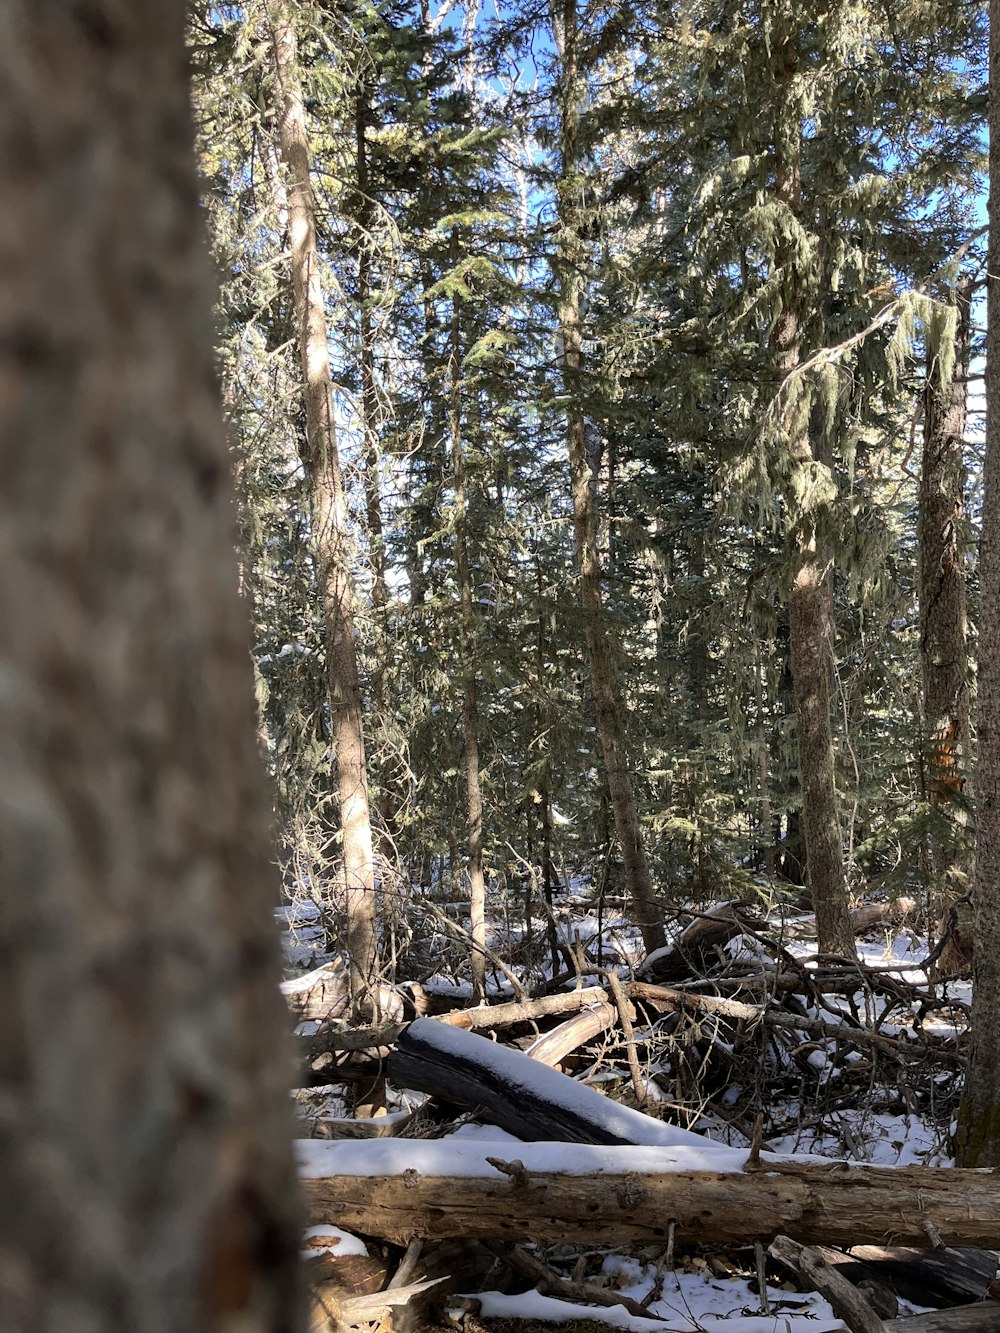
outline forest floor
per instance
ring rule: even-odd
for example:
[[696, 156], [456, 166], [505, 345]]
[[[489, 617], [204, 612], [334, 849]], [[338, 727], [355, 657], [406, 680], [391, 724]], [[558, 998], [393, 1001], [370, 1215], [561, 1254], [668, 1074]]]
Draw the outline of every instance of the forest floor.
[[[393, 1083], [393, 1041], [417, 1013], [480, 1031], [518, 1052], [565, 1032], [557, 1068], [663, 1125], [704, 1136], [705, 1146], [889, 1166], [948, 1166], [971, 984], [966, 978], [929, 979], [927, 941], [915, 928], [883, 920], [858, 936], [858, 963], [818, 958], [808, 916], [719, 903], [677, 914], [666, 954], [644, 961], [635, 931], [615, 905], [593, 903], [584, 885], [572, 884], [546, 917], [525, 925], [514, 904], [498, 904], [491, 925], [490, 1006], [524, 1006], [525, 1020], [500, 1026], [458, 1016], [469, 1003], [462, 909], [445, 903], [401, 917], [395, 946], [405, 981], [386, 985], [382, 1013], [366, 1050], [349, 1049], [355, 1029], [337, 998], [342, 962], [327, 950], [329, 920], [306, 899], [281, 910], [289, 998], [307, 1054], [308, 1086], [296, 1094], [304, 1135], [326, 1139], [392, 1137], [451, 1140], [509, 1161], [538, 1132], [515, 1136], [503, 1114]], [[500, 1263], [485, 1275], [456, 1261], [445, 1299], [380, 1327], [440, 1327], [446, 1311], [469, 1332], [531, 1333], [554, 1322], [588, 1333], [594, 1324], [665, 1333], [819, 1333], [850, 1328], [823, 1298], [756, 1245], [672, 1240], [667, 1244], [526, 1246], [552, 1279], [538, 1283]], [[961, 1283], [938, 1285], [912, 1256], [899, 1265], [886, 1250], [885, 1279], [894, 1316], [962, 1302]], [[573, 1017], [532, 1015], [537, 999], [599, 986], [620, 1008], [602, 1028], [573, 1044]], [[405, 1254], [372, 1236], [349, 1238], [326, 1227], [310, 1238], [308, 1254], [346, 1255], [360, 1247], [386, 1265], [384, 1286]], [[365, 1305], [354, 1319], [347, 1296], [338, 1308], [340, 1324], [380, 1325]], [[625, 1302], [602, 1308], [570, 1297], [598, 1288]], [[982, 1272], [981, 1291], [995, 1270], [995, 1257], [962, 1250]], [[358, 1109], [367, 1083], [377, 1085], [379, 1104]], [[976, 1276], [963, 1300], [975, 1299]], [[624, 1003], [633, 1021], [620, 1024]]]

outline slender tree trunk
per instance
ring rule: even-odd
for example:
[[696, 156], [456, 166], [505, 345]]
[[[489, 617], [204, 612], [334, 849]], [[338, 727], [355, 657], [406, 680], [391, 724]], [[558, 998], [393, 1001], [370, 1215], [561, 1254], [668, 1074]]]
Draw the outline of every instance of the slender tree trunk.
[[[472, 951], [471, 956], [473, 1003], [480, 1003], [485, 995], [486, 965], [486, 937], [483, 820], [478, 729], [478, 696], [476, 674], [476, 617], [468, 552], [468, 522], [462, 430], [461, 365], [461, 302], [457, 295], [452, 298], [449, 367], [449, 408], [455, 517], [455, 556], [461, 606], [463, 721], [463, 770], [466, 796]], [[453, 263], [457, 263], [457, 237], [453, 234]]]
[[[830, 694], [834, 635], [833, 609], [827, 558], [818, 546], [816, 517], [808, 498], [788, 514], [793, 527], [793, 567], [789, 595], [790, 646], [805, 831], [808, 884], [816, 916], [820, 952], [854, 956], [856, 947], [850, 921], [837, 805]], [[791, 38], [774, 36], [775, 84], [781, 89], [775, 125], [775, 190], [777, 198], [795, 216], [801, 215], [801, 124], [793, 84], [798, 59]], [[783, 307], [772, 332], [771, 349], [780, 384], [800, 364], [801, 294], [789, 244], [781, 240], [776, 247], [776, 267], [784, 272]], [[813, 451], [809, 429], [809, 416], [793, 389], [786, 414], [790, 460], [789, 495], [809, 497], [817, 487], [816, 474], [822, 468]]]
[[986, 446], [982, 532], [980, 555], [980, 606], [977, 711], [978, 757], [976, 778], [977, 824], [974, 894], [976, 947], [975, 951], [971, 1047], [959, 1119], [956, 1160], [962, 1165], [1000, 1167], [1000, 275], [1000, 0], [990, 0], [989, 72], [989, 161], [990, 173], [987, 307]]
[[546, 612], [541, 554], [535, 550], [536, 590], [538, 613], [535, 644], [537, 685], [539, 697], [535, 715], [535, 742], [539, 748], [538, 784], [528, 799], [537, 807], [541, 837], [540, 856], [541, 884], [546, 917], [546, 938], [549, 946], [553, 975], [558, 969], [560, 961], [558, 937], [554, 909], [554, 887], [556, 879], [553, 861], [552, 828], [550, 801], [550, 754], [549, 733], [552, 721], [548, 697], [548, 677], [550, 655], [545, 632]]
[[382, 519], [378, 437], [378, 398], [375, 375], [374, 330], [371, 309], [371, 281], [374, 210], [370, 187], [366, 132], [370, 116], [370, 84], [363, 80], [359, 87], [355, 109], [356, 171], [357, 196], [358, 296], [360, 340], [361, 407], [366, 513], [372, 572], [372, 603], [377, 612], [384, 610], [387, 600], [383, 523]]
[[666, 943], [661, 911], [657, 905], [641, 831], [626, 751], [623, 723], [615, 685], [602, 598], [594, 496], [587, 456], [585, 420], [582, 401], [583, 362], [581, 302], [585, 252], [580, 205], [578, 126], [581, 101], [576, 0], [553, 0], [553, 31], [561, 59], [559, 102], [560, 171], [556, 187], [558, 216], [556, 271], [559, 294], [558, 316], [567, 407], [567, 434], [576, 550], [590, 667], [591, 686], [617, 836], [622, 852], [626, 884], [646, 949], [651, 952]]
[[775, 872], [775, 849], [771, 794], [768, 737], [764, 714], [764, 671], [759, 641], [756, 646], [755, 676], [757, 751], [757, 771], [759, 810], [759, 836], [765, 871], [769, 879], [773, 879]]
[[183, 0], [98, 0], [84, 7], [39, 0], [5, 0], [0, 23], [0, 546], [0, 1148], [0, 1325], [6, 1332], [189, 1333], [291, 1333], [297, 1326], [298, 1223], [273, 910], [279, 891], [268, 839], [268, 805], [256, 748], [246, 609], [238, 604], [232, 490], [213, 368], [210, 276], [201, 229], [186, 78]]
[[[958, 837], [968, 822], [964, 807], [953, 798], [965, 789], [970, 749], [969, 678], [964, 557], [962, 531], [964, 505], [966, 400], [971, 314], [971, 282], [965, 278], [955, 292], [958, 322], [953, 375], [947, 384], [941, 383], [936, 349], [929, 355], [924, 400], [924, 440], [920, 487], [918, 536], [919, 546], [920, 655], [925, 723], [931, 745], [925, 761], [929, 796], [946, 820], [955, 824]], [[955, 840], [931, 829], [930, 865], [935, 918], [966, 887], [971, 868], [968, 858], [955, 850]], [[938, 960], [941, 972], [957, 970], [968, 961], [961, 950], [952, 950], [950, 960]]]
[[330, 374], [327, 327], [316, 242], [314, 204], [309, 174], [310, 154], [293, 13], [289, 0], [269, 0], [275, 68], [277, 113], [282, 159], [287, 172], [292, 275], [306, 410], [306, 442], [303, 460], [310, 481], [316, 549], [325, 620], [329, 701], [336, 754], [337, 784], [341, 819], [345, 910], [354, 997], [371, 992], [377, 966], [374, 862], [355, 630], [346, 505], [339, 463]]

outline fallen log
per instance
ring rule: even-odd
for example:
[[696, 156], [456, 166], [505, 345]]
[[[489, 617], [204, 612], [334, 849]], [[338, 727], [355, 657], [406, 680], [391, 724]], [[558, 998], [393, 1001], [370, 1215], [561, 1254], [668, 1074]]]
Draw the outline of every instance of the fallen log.
[[889, 1322], [886, 1333], [995, 1333], [1000, 1327], [1000, 1301], [991, 1301], [977, 1304], [941, 1310], [923, 1314], [900, 1317]]
[[[349, 1007], [349, 981], [342, 960], [336, 959], [300, 976], [283, 982], [280, 988], [295, 1022], [315, 1021], [326, 1022], [345, 1015]], [[378, 1016], [384, 1021], [400, 1021], [427, 1013], [429, 1001], [421, 986], [413, 984], [397, 987], [382, 983], [377, 990]]]
[[540, 1018], [583, 1010], [591, 1006], [608, 1002], [607, 994], [602, 987], [588, 987], [527, 1000], [510, 1002], [498, 1005], [484, 1005], [466, 1009], [454, 1010], [436, 1017], [436, 1021], [468, 1030], [481, 1031], [535, 1021]]
[[856, 1288], [816, 1251], [784, 1235], [779, 1235], [770, 1243], [769, 1252], [774, 1258], [797, 1274], [803, 1281], [806, 1288], [819, 1292], [852, 1333], [887, 1333], [887, 1326], [871, 1307], [861, 1292]]
[[[602, 987], [589, 987], [528, 1000], [456, 1010], [435, 1016], [431, 1021], [473, 1031], [491, 1030], [522, 1023], [530, 1023], [542, 1018], [583, 1011], [593, 1006], [609, 1003], [607, 994]], [[300, 1058], [309, 1063], [325, 1053], [345, 1051], [376, 1050], [385, 1054], [407, 1025], [402, 1022], [385, 1022], [378, 1025], [362, 1028], [322, 1028], [318, 1031], [298, 1038]]]
[[708, 1142], [705, 1138], [613, 1102], [609, 1098], [519, 1052], [428, 1018], [412, 1023], [400, 1036], [387, 1064], [392, 1082], [462, 1106], [479, 1108], [483, 1117], [523, 1139], [599, 1144], [667, 1146], [686, 1144], [702, 1149]]
[[992, 1171], [855, 1165], [816, 1158], [780, 1158], [761, 1153], [758, 1166], [748, 1169], [745, 1151], [715, 1146], [705, 1140], [702, 1148], [591, 1147], [565, 1143], [509, 1144], [486, 1145], [454, 1139], [444, 1141], [382, 1140], [363, 1142], [299, 1141], [301, 1185], [312, 1219], [403, 1244], [422, 1236], [615, 1245], [665, 1243], [672, 1230], [677, 1241], [743, 1244], [793, 1232], [805, 1244], [929, 1244], [927, 1222], [948, 1245], [992, 1248], [1000, 1242], [1000, 1194]]
[[855, 1284], [867, 1278], [890, 1284], [900, 1297], [924, 1306], [948, 1306], [968, 1304], [981, 1300], [987, 1292], [987, 1285], [996, 1276], [998, 1255], [993, 1251], [973, 1249], [884, 1247], [869, 1245], [856, 1245], [847, 1253], [821, 1246], [821, 1253], [828, 1263], [836, 1266]]
[[554, 1068], [569, 1054], [618, 1022], [619, 1018], [618, 1010], [614, 1006], [605, 1003], [581, 1011], [563, 1022], [550, 1032], [538, 1038], [524, 1053], [535, 1061]]
[[641, 974], [656, 982], [671, 982], [702, 975], [712, 967], [713, 959], [718, 957], [718, 951], [730, 941], [748, 929], [763, 929], [767, 923], [750, 912], [745, 904], [732, 902], [718, 904], [705, 913], [689, 913], [692, 919], [672, 944], [647, 956], [639, 969]]
[[[914, 898], [902, 897], [898, 899], [877, 903], [860, 905], [850, 909], [848, 914], [853, 932], [859, 936], [879, 924], [902, 926], [914, 922], [919, 913], [919, 904]], [[816, 937], [816, 917], [810, 913], [782, 923], [780, 929], [782, 937], [789, 938]]]

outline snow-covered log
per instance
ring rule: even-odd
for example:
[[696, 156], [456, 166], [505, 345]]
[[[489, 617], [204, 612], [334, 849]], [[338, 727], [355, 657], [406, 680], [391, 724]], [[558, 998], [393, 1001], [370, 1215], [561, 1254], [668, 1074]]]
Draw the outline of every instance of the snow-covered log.
[[779, 1158], [765, 1154], [748, 1169], [746, 1152], [703, 1143], [701, 1148], [596, 1147], [562, 1143], [511, 1144], [453, 1139], [440, 1141], [388, 1140], [346, 1144], [324, 1141], [300, 1142], [300, 1177], [310, 1214], [316, 1223], [334, 1222], [352, 1231], [403, 1243], [420, 1236], [517, 1239], [544, 1242], [627, 1245], [666, 1242], [673, 1222], [676, 1242], [744, 1243], [790, 1233], [803, 1242], [845, 1246], [870, 1242], [928, 1246], [930, 1231], [948, 1245], [992, 1248], [1000, 1241], [1000, 1194], [992, 1171], [852, 1165], [813, 1157]]
[[671, 1146], [686, 1144], [702, 1149], [707, 1141], [702, 1137], [621, 1105], [519, 1051], [499, 1045], [473, 1033], [451, 1027], [431, 1019], [419, 1019], [399, 1036], [397, 1047], [389, 1056], [389, 1076], [396, 1085], [419, 1090], [461, 1105], [480, 1107], [485, 1118], [523, 1139], [546, 1139], [589, 1144]]

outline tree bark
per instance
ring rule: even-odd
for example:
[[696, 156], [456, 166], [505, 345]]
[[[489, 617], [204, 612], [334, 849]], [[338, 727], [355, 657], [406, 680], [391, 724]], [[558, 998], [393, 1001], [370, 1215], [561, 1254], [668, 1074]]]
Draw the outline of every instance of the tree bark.
[[[545, 1243], [626, 1245], [665, 1242], [673, 1222], [677, 1243], [741, 1244], [794, 1231], [803, 1243], [848, 1245], [892, 1237], [895, 1244], [929, 1245], [925, 1224], [932, 1221], [946, 1244], [989, 1247], [1000, 1233], [1000, 1199], [989, 1173], [920, 1167], [890, 1168], [763, 1157], [760, 1168], [740, 1170], [735, 1152], [706, 1142], [704, 1150], [572, 1147], [574, 1174], [550, 1170], [553, 1152], [567, 1149], [550, 1143], [516, 1145], [517, 1161], [502, 1162], [470, 1146], [461, 1152], [461, 1174], [455, 1172], [456, 1146], [421, 1144], [406, 1172], [398, 1171], [399, 1146], [380, 1142], [311, 1142], [303, 1149], [302, 1184], [313, 1223], [329, 1223], [403, 1244], [418, 1236], [518, 1239]], [[699, 1165], [689, 1170], [682, 1167], [686, 1150]]]
[[[924, 398], [924, 435], [918, 519], [920, 647], [924, 719], [929, 741], [925, 757], [928, 793], [933, 804], [960, 836], [969, 821], [964, 806], [955, 799], [965, 790], [970, 754], [969, 659], [967, 635], [965, 558], [962, 529], [964, 508], [966, 400], [971, 324], [971, 280], [964, 278], [955, 291], [957, 322], [954, 370], [948, 384], [941, 383], [937, 348], [928, 357]], [[955, 849], [953, 841], [932, 828], [930, 843], [932, 921], [943, 916], [954, 897], [967, 891], [971, 868], [968, 857]], [[955, 943], [937, 963], [942, 974], [964, 970], [971, 961]]]
[[[848, 917], [848, 900], [837, 806], [830, 691], [833, 657], [834, 630], [829, 561], [820, 544], [817, 510], [822, 503], [823, 479], [830, 471], [815, 455], [810, 436], [809, 417], [798, 386], [779, 390], [789, 395], [784, 419], [789, 452], [788, 507], [793, 563], [789, 595], [790, 646], [806, 846], [807, 880], [816, 916], [820, 953], [855, 956], [855, 944]], [[775, 84], [779, 91], [774, 133], [776, 198], [797, 218], [801, 217], [801, 125], [794, 84], [798, 56], [786, 23], [786, 32], [777, 31], [773, 47]], [[782, 308], [772, 332], [771, 350], [780, 385], [798, 368], [801, 358], [801, 289], [789, 241], [780, 238], [775, 247], [775, 266], [783, 275]]]
[[310, 152], [292, 7], [288, 0], [269, 0], [276, 82], [275, 98], [282, 160], [287, 172], [292, 279], [304, 389], [306, 433], [303, 461], [310, 481], [316, 552], [325, 623], [329, 704], [334, 734], [336, 771], [341, 823], [347, 946], [351, 966], [353, 994], [359, 1000], [374, 983], [377, 966], [375, 880], [367, 769], [357, 657], [346, 501], [341, 477], [331, 385], [327, 326], [316, 241], [314, 200], [310, 180]]
[[[465, 783], [470, 890], [472, 1003], [481, 1003], [485, 997], [486, 967], [486, 934], [483, 832], [483, 807], [480, 773], [478, 691], [476, 673], [476, 617], [468, 552], [468, 514], [465, 484], [465, 464], [462, 435], [461, 344], [461, 300], [454, 294], [452, 301], [449, 365], [449, 407], [452, 472], [455, 509], [455, 556], [461, 606], [461, 634], [463, 710], [463, 774]], [[457, 233], [452, 234], [452, 263], [458, 263]]]
[[887, 1333], [886, 1325], [868, 1303], [864, 1295], [818, 1252], [799, 1243], [787, 1236], [779, 1235], [771, 1243], [769, 1249], [771, 1256], [802, 1278], [806, 1288], [819, 1292], [828, 1302], [837, 1316], [844, 1321], [851, 1333]]
[[268, 840], [268, 806], [256, 746], [247, 625], [237, 595], [232, 490], [213, 369], [210, 272], [201, 232], [186, 73], [183, 0], [96, 0], [88, 5], [6, 0], [0, 19], [0, 541], [0, 1117], [0, 1326], [10, 1333], [87, 1329], [88, 1333], [289, 1332], [297, 1327], [298, 1223], [273, 910], [279, 892]]
[[366, 513], [372, 575], [372, 604], [377, 611], [384, 611], [387, 602], [377, 423], [378, 415], [378, 395], [376, 387], [374, 329], [371, 310], [371, 282], [374, 211], [369, 177], [366, 129], [370, 120], [371, 85], [367, 79], [361, 78], [355, 108], [357, 222], [359, 342], [361, 389], [360, 403], [362, 427]]
[[634, 915], [648, 953], [664, 946], [665, 938], [662, 914], [656, 900], [642, 836], [626, 748], [621, 710], [615, 685], [602, 596], [594, 494], [586, 444], [586, 425], [582, 399], [582, 277], [585, 255], [580, 206], [578, 130], [581, 101], [576, 0], [553, 0], [553, 29], [562, 64], [558, 106], [560, 167], [556, 185], [558, 226], [555, 266], [559, 294], [558, 318], [561, 343], [575, 543], [590, 668], [591, 688], [617, 836], [621, 847], [626, 882]]
[[973, 896], [975, 913], [975, 948], [971, 1047], [957, 1135], [957, 1160], [963, 1165], [1000, 1166], [1000, 0], [990, 0], [989, 71], [989, 161], [990, 171], [987, 305], [986, 450], [980, 565], [980, 605], [977, 722], [978, 735], [976, 865]]

